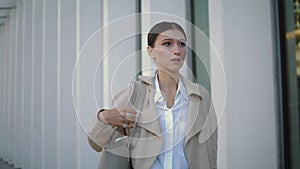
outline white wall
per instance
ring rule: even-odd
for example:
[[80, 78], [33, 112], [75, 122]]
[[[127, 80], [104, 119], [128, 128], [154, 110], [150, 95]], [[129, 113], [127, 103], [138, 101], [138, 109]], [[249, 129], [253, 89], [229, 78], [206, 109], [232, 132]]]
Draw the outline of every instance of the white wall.
[[[135, 1], [102, 1], [94, 0], [87, 2], [80, 0], [58, 0], [54, 1], [40, 0], [18, 0], [16, 9], [12, 11], [11, 16], [6, 25], [0, 25], [0, 157], [18, 167], [27, 168], [96, 168], [100, 154], [96, 153], [88, 146], [85, 132], [89, 118], [94, 116], [99, 107], [108, 106], [111, 95], [110, 86], [114, 87], [113, 92], [119, 90], [122, 85], [114, 86], [111, 77], [117, 69], [122, 72], [126, 72], [117, 77], [120, 82], [125, 85], [138, 68], [138, 62], [134, 55], [137, 45], [134, 35], [137, 30], [136, 24], [138, 18], [130, 17], [124, 20], [115, 20], [134, 14], [136, 9]], [[227, 94], [225, 112], [219, 120], [219, 153], [218, 164], [220, 169], [277, 168], [277, 157], [275, 95], [275, 78], [272, 27], [272, 9], [271, 2], [258, 0], [250, 1], [217, 0], [209, 1], [210, 37], [219, 54], [221, 61], [224, 65], [227, 85], [226, 91], [223, 90], [223, 84], [216, 60], [212, 59], [211, 66], [213, 93]], [[187, 5], [184, 1], [142, 1], [142, 12], [161, 12], [163, 15], [142, 16], [142, 32], [146, 32], [155, 23], [164, 19], [169, 19], [181, 22], [173, 17], [187, 18]], [[111, 30], [101, 30], [102, 26], [109, 23]], [[100, 62], [108, 50], [109, 54], [106, 60]], [[119, 28], [118, 24], [127, 22], [126, 27]], [[76, 60], [81, 62], [74, 73]], [[221, 104], [222, 98], [216, 95], [215, 99]], [[152, 65], [145, 59], [142, 66]], [[89, 55], [79, 55], [80, 49], [84, 49], [81, 53]], [[77, 119], [77, 114], [81, 121], [82, 127]], [[133, 56], [123, 62], [129, 55]], [[147, 43], [144, 37], [142, 44]], [[73, 106], [73, 95], [75, 102]]]
[[[275, 56], [273, 46], [274, 42], [273, 27], [272, 2], [258, 0], [250, 1], [244, 0], [240, 1], [226, 0], [224, 1], [210, 1], [210, 37], [220, 54], [224, 64], [227, 84], [227, 92], [225, 113], [220, 122], [219, 129], [219, 168], [238, 169], [256, 169], [265, 168], [274, 169], [278, 167], [277, 150], [276, 119], [276, 104], [275, 99], [276, 95], [275, 62]], [[213, 77], [214, 82], [218, 84], [218, 79]], [[212, 74], [216, 70], [212, 67]]]
[[[16, 8], [11, 11], [11, 15], [5, 24], [0, 26], [0, 32], [1, 84], [1, 105], [0, 158], [18, 167], [43, 169], [50, 168], [97, 168], [100, 155], [90, 148], [87, 141], [86, 126], [80, 126], [75, 109], [79, 114], [84, 114], [88, 117], [95, 117], [98, 107], [94, 106], [94, 94], [86, 93], [84, 89], [89, 88], [94, 92], [93, 82], [96, 71], [102, 72], [99, 79], [103, 84], [103, 75], [110, 75], [121, 60], [135, 51], [137, 46], [134, 38], [129, 38], [116, 48], [119, 52], [115, 54], [115, 59], [109, 58], [106, 73], [102, 70], [104, 66], [96, 67], [103, 56], [103, 50], [96, 47], [105, 44], [114, 44], [119, 37], [111, 29], [109, 41], [100, 42], [90, 51], [98, 62], [84, 58], [80, 58], [80, 71], [75, 71], [75, 75], [73, 76], [76, 61], [79, 57], [80, 50], [84, 47], [92, 35], [102, 27], [105, 19], [108, 23], [122, 16], [135, 13], [136, 9], [134, 1], [126, 1], [118, 2], [119, 6], [115, 6], [113, 1], [105, 1], [108, 8], [104, 9], [109, 13], [104, 13], [103, 1], [94, 0], [87, 3], [85, 1], [59, 0], [54, 1], [18, 0]], [[97, 89], [98, 106], [103, 106], [103, 100], [110, 100], [104, 95], [105, 86], [101, 84]], [[126, 32], [133, 35], [136, 31], [137, 20], [133, 19], [126, 29], [122, 29]], [[138, 65], [136, 59], [131, 59], [131, 62], [127, 63], [127, 72], [136, 72]], [[73, 94], [79, 97], [75, 100], [81, 103], [73, 105]], [[129, 79], [129, 75], [122, 75], [123, 81]], [[123, 33], [115, 29], [116, 33]], [[92, 105], [94, 108], [86, 109]], [[110, 82], [106, 86], [111, 86]], [[122, 51], [127, 51], [127, 54]]]

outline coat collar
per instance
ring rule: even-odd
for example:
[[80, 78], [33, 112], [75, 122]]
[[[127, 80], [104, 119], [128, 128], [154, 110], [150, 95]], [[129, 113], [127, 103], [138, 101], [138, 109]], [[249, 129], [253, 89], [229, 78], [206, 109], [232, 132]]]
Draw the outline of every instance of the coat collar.
[[[186, 89], [188, 97], [189, 96], [193, 94], [197, 95], [201, 97], [204, 95], [204, 94], [197, 83], [193, 83], [193, 82], [187, 79], [182, 75], [180, 73], [180, 78], [181, 78], [184, 85]], [[141, 75], [140, 80], [143, 82], [148, 85], [152, 87], [154, 86], [154, 80], [155, 76], [142, 76]]]
[[[208, 112], [200, 112], [201, 106], [203, 106], [201, 102], [202, 98], [206, 96], [205, 90], [201, 86], [186, 79], [184, 76], [180, 75], [180, 77], [186, 89], [189, 99], [189, 103], [187, 120], [186, 133], [185, 143], [194, 135], [199, 132], [202, 128]], [[153, 133], [159, 137], [161, 137], [161, 130], [159, 121], [154, 100], [154, 93], [155, 95], [154, 88], [154, 76], [143, 76], [139, 79], [147, 85], [149, 85], [146, 95], [148, 95], [146, 106], [144, 103], [145, 108], [142, 108], [146, 111], [143, 111], [139, 119], [139, 125], [144, 128]]]

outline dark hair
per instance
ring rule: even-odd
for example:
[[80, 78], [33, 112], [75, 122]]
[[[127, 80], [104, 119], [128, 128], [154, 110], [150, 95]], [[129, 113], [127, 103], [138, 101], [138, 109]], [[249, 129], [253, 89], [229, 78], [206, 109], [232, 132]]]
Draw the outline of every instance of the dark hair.
[[176, 29], [183, 33], [183, 34], [186, 39], [186, 35], [184, 29], [178, 24], [174, 22], [161, 22], [153, 26], [150, 30], [148, 34], [147, 41], [148, 39], [148, 46], [151, 46], [153, 48], [158, 35], [163, 32], [168, 30], [175, 29]]

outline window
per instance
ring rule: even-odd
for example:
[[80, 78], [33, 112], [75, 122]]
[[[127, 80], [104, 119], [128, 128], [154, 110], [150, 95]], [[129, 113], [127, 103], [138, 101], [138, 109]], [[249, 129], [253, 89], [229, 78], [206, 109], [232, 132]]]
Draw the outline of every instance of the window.
[[[210, 66], [209, 47], [209, 43], [205, 42], [206, 43], [200, 42], [204, 40], [202, 39], [204, 38], [195, 38], [195, 36], [192, 37], [195, 39], [192, 39], [193, 43], [191, 44], [193, 44], [192, 48], [193, 48], [192, 68], [195, 75], [195, 77], [198, 83], [202, 84], [206, 89], [211, 90], [209, 73], [210, 75]], [[191, 15], [191, 22], [197, 27], [208, 37], [209, 35], [208, 4], [208, 0], [192, 0], [191, 3], [192, 14]], [[195, 33], [195, 30], [193, 30], [193, 33]], [[201, 56], [197, 56], [201, 53]], [[195, 51], [199, 51], [201, 52], [197, 52]]]

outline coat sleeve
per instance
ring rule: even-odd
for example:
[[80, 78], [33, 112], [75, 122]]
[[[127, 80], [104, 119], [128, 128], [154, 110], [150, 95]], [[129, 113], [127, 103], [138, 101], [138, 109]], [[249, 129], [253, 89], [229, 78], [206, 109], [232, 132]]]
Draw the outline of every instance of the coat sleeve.
[[202, 143], [206, 142], [205, 143], [208, 151], [210, 165], [212, 169], [217, 169], [217, 159], [218, 139], [218, 122], [216, 114], [214, 108], [212, 100], [209, 94], [207, 93], [205, 97], [205, 98], [207, 102], [208, 115], [203, 128], [202, 133], [199, 138], [199, 142]]
[[[98, 120], [96, 116], [95, 117], [92, 126], [91, 130], [88, 133], [88, 140], [89, 144], [95, 151], [100, 152], [102, 151], [102, 148], [114, 141], [116, 139], [124, 136], [124, 129], [122, 128], [114, 129], [109, 125], [102, 122]], [[113, 107], [116, 108], [127, 106], [129, 98], [130, 98], [132, 86], [131, 88], [130, 86], [124, 89], [115, 96], [112, 102], [113, 103]]]
[[90, 145], [95, 151], [100, 152], [103, 150], [101, 149], [110, 143], [110, 142], [119, 137], [120, 137], [124, 136], [119, 132], [118, 131], [113, 129], [110, 125], [105, 124], [99, 121], [94, 122], [94, 126], [88, 136], [88, 141]]
[[217, 132], [218, 134], [218, 130], [217, 127], [211, 137], [210, 145], [209, 145], [211, 149], [211, 165], [213, 169], [217, 169], [217, 148], [218, 142], [217, 144], [218, 137]]
[[214, 108], [211, 98], [210, 96], [209, 98], [210, 102], [209, 103], [209, 113], [207, 119], [207, 125], [210, 137], [209, 136], [208, 145], [206, 146], [210, 146], [208, 148], [210, 151], [210, 165], [212, 169], [217, 169], [217, 157], [218, 139], [218, 122], [216, 114]]
[[211, 168], [213, 169], [217, 169], [217, 158], [218, 140], [218, 122], [214, 108], [212, 102], [210, 104], [210, 108], [208, 116], [208, 130], [210, 134], [211, 135], [209, 139], [209, 144], [206, 146], [209, 146], [210, 152], [210, 158]]

